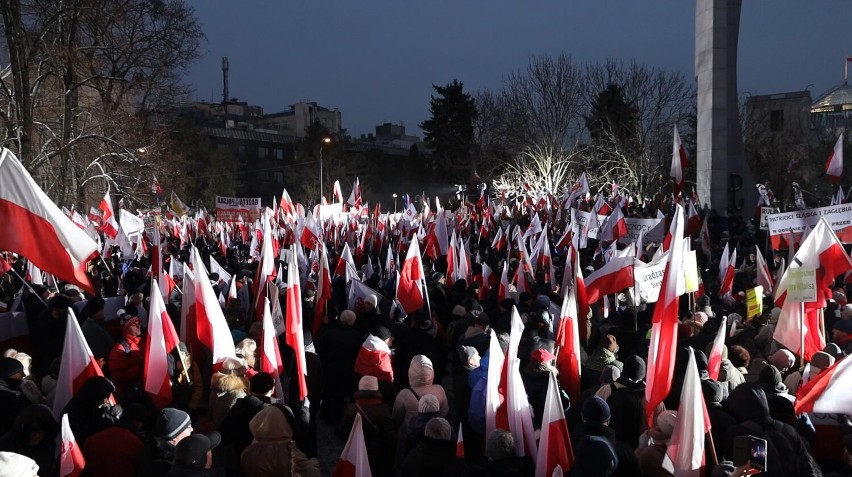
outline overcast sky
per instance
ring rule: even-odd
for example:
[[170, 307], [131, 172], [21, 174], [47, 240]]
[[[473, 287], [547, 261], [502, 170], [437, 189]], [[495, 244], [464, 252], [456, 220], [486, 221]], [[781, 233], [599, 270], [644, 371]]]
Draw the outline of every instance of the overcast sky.
[[[432, 84], [445, 84], [457, 77], [471, 93], [482, 88], [498, 89], [507, 72], [525, 67], [531, 55], [568, 53], [577, 61], [600, 61], [611, 57], [679, 71], [694, 78], [694, 1], [690, 0], [467, 0], [312, 0], [308, 1], [192, 0], [208, 40], [202, 47], [206, 55], [187, 72], [187, 80], [195, 89], [195, 99], [221, 101], [222, 89], [221, 57], [230, 58], [230, 96], [264, 107], [265, 112], [281, 111], [301, 99], [342, 110], [343, 125], [353, 135], [371, 132], [376, 124], [404, 122], [409, 133], [421, 134], [417, 125], [427, 117]], [[739, 41], [739, 93], [764, 94], [810, 89], [813, 99], [843, 81], [844, 59], [852, 54], [852, 29], [849, 25], [850, 0], [744, 0]]]

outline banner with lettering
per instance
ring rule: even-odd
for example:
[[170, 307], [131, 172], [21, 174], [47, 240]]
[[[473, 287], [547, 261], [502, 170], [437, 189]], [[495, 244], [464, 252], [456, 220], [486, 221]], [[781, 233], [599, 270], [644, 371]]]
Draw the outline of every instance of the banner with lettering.
[[825, 218], [842, 243], [852, 243], [852, 203], [841, 204], [818, 208], [772, 214], [765, 216], [770, 235], [773, 249], [784, 249], [789, 247], [790, 240], [799, 241], [805, 229], [814, 227], [818, 222], [820, 218]]
[[[619, 243], [627, 244], [636, 242], [638, 240], [640, 233], [644, 231], [644, 243], [656, 242], [659, 243], [664, 239], [665, 231], [662, 218], [637, 218], [627, 217], [625, 220], [627, 227], [628, 233], [619, 239]], [[572, 208], [572, 231], [577, 234], [586, 227], [591, 217], [591, 213]], [[593, 228], [589, 228], [587, 237], [591, 239], [598, 239], [599, 227]], [[608, 216], [598, 214], [597, 216], [599, 225], [603, 225]]]
[[241, 215], [245, 222], [253, 222], [260, 218], [261, 210], [261, 200], [259, 197], [255, 198], [238, 198], [217, 196], [215, 210], [216, 220], [224, 222], [236, 222]]

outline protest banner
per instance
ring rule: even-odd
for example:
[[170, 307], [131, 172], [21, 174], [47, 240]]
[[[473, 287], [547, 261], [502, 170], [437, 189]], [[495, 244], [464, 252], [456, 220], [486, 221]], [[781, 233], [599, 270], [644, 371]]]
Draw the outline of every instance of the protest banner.
[[766, 219], [773, 249], [777, 250], [787, 248], [790, 234], [793, 235], [794, 240], [798, 241], [805, 229], [813, 227], [819, 222], [820, 218], [824, 217], [842, 243], [852, 243], [852, 202], [824, 207], [766, 215]]
[[768, 215], [780, 213], [780, 209], [776, 207], [761, 207], [760, 214], [760, 230], [769, 230], [767, 219]]
[[252, 222], [260, 218], [261, 210], [261, 198], [238, 198], [217, 196], [215, 211], [216, 220], [224, 222], [236, 222], [241, 215], [245, 222]]
[[761, 315], [763, 311], [763, 286], [755, 286], [757, 287], [746, 290], [747, 320]]
[[788, 283], [786, 299], [793, 302], [814, 302], [817, 300], [816, 279], [816, 270], [813, 268], [800, 267], [798, 268], [790, 268], [787, 270], [788, 278]]

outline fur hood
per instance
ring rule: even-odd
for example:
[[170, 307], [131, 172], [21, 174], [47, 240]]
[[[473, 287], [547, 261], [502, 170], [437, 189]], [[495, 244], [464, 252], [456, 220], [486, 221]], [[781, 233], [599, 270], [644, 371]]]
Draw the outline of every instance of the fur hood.
[[434, 375], [433, 364], [429, 358], [424, 355], [416, 355], [411, 361], [408, 373], [409, 383], [411, 387], [418, 387], [433, 385]]
[[213, 391], [220, 393], [246, 391], [248, 387], [244, 377], [220, 373], [215, 373], [211, 379], [211, 387]]

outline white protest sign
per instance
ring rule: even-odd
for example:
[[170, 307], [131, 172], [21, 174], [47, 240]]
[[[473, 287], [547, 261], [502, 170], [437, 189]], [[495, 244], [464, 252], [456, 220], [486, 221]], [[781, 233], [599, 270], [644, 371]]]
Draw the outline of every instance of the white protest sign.
[[788, 278], [786, 299], [795, 302], [814, 302], [817, 300], [816, 279], [816, 270], [813, 268], [801, 267], [799, 268], [791, 268], [787, 270]]

